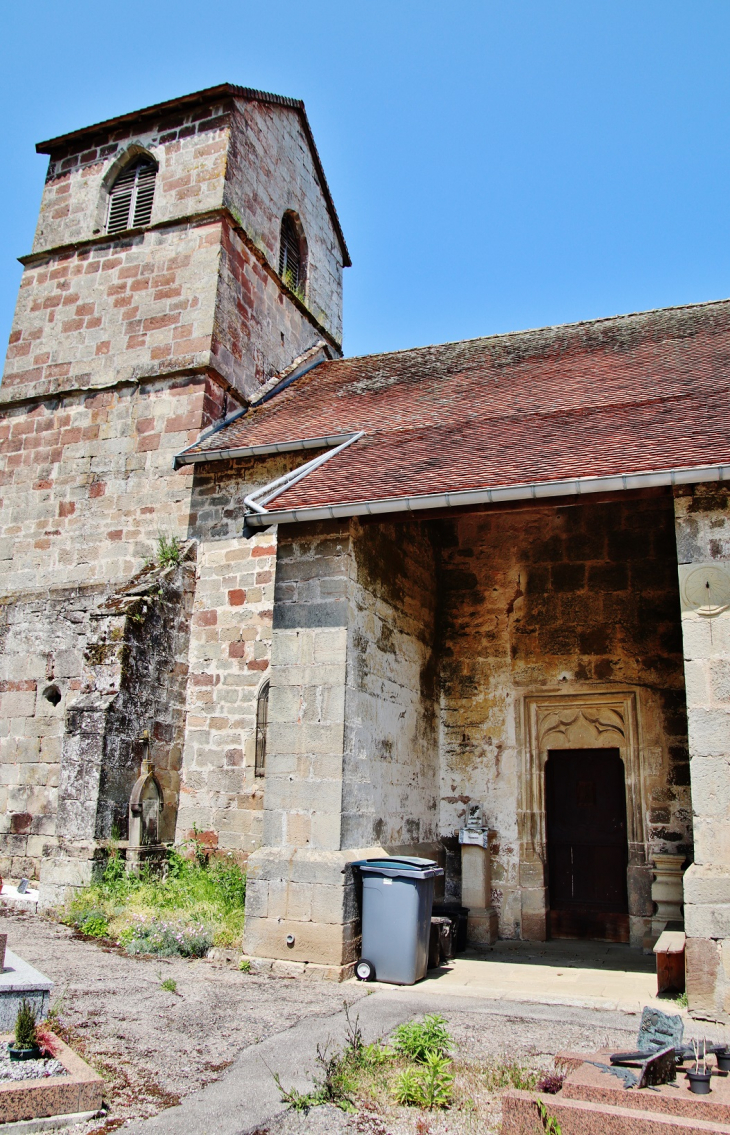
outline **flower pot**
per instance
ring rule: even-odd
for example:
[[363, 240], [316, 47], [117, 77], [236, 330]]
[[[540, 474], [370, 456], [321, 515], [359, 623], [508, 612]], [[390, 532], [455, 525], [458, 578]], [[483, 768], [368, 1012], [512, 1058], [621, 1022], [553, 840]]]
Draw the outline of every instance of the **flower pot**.
[[725, 1072], [730, 1072], [730, 1051], [726, 1049], [716, 1051], [716, 1057], [718, 1069]]
[[709, 1094], [711, 1091], [710, 1082], [712, 1071], [705, 1072], [693, 1071], [689, 1070], [686, 1074], [689, 1081], [690, 1091], [696, 1094]]
[[28, 1048], [16, 1048], [11, 1042], [8, 1046], [11, 1061], [21, 1061], [41, 1058], [41, 1051], [40, 1046], [36, 1045]]

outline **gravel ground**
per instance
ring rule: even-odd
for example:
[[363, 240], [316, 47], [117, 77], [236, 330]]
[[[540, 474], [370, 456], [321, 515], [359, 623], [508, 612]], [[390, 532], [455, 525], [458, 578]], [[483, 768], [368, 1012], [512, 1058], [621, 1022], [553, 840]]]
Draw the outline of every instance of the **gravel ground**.
[[23, 1061], [12, 1061], [6, 1048], [0, 1048], [0, 1080], [19, 1080], [40, 1078], [44, 1077], [69, 1075], [60, 1061], [52, 1058], [46, 1059], [35, 1059]]
[[[313, 1035], [329, 1027], [320, 1020], [340, 1011], [344, 997], [352, 1004], [368, 994], [368, 987], [255, 976], [199, 960], [138, 958], [82, 937], [70, 929], [39, 916], [16, 913], [0, 914], [0, 932], [8, 932], [8, 946], [51, 978], [63, 1038], [106, 1078], [107, 1119], [73, 1129], [75, 1135], [105, 1135], [129, 1121], [151, 1117], [222, 1075], [244, 1048], [279, 1034], [301, 1020], [312, 1020]], [[330, 1107], [312, 1109], [306, 1114], [287, 1112], [259, 1127], [255, 1135], [475, 1135], [487, 1135], [500, 1129], [501, 1093], [485, 1090], [485, 1063], [518, 1061], [536, 1069], [552, 1070], [555, 1054], [563, 1049], [590, 1051], [600, 1047], [632, 1048], [639, 1019], [628, 1015], [522, 1006], [486, 1002], [435, 998], [430, 1010], [443, 1012], [455, 1041], [454, 1061], [460, 1083], [457, 1106], [439, 1115], [395, 1106], [387, 1093], [373, 1096], [373, 1106], [354, 1115]], [[160, 988], [166, 978], [177, 982], [174, 994]]]
[[[244, 1048], [287, 1028], [305, 1016], [314, 1018], [340, 1010], [343, 999], [342, 987], [332, 983], [255, 976], [200, 960], [138, 958], [84, 939], [72, 930], [36, 915], [2, 912], [0, 931], [8, 933], [8, 946], [54, 981], [53, 998], [60, 1013], [62, 1037], [106, 1078], [109, 1119], [84, 1130], [110, 1132], [127, 1120], [147, 1118], [218, 1077]], [[170, 977], [178, 984], [175, 994], [162, 990], [160, 983]], [[358, 988], [348, 990], [348, 1001], [364, 995]]]
[[530, 1006], [525, 1005], [524, 1011], [514, 1015], [472, 1009], [465, 1011], [443, 1011], [455, 1043], [453, 1071], [458, 1071], [455, 1107], [443, 1112], [424, 1112], [418, 1109], [399, 1107], [382, 1095], [374, 1101], [374, 1106], [351, 1115], [335, 1107], [316, 1107], [305, 1113], [289, 1111], [264, 1125], [250, 1135], [495, 1135], [501, 1128], [501, 1092], [490, 1092], [485, 1086], [484, 1065], [515, 1061], [532, 1069], [553, 1071], [555, 1054], [563, 1050], [591, 1052], [600, 1047], [623, 1049], [635, 1044], [638, 1020], [628, 1017], [626, 1028], [596, 1026], [595, 1019], [581, 1023], [565, 1020], [560, 1008], [556, 1006], [555, 1019], [531, 1016]]

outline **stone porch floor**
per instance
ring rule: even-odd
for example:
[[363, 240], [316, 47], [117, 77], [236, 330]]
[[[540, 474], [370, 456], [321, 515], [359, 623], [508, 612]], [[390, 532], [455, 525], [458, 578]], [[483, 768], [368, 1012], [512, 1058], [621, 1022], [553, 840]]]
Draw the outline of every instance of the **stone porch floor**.
[[[438, 998], [440, 994], [633, 1012], [640, 1012], [645, 1005], [654, 1005], [670, 1013], [686, 1013], [669, 998], [657, 998], [655, 958], [629, 946], [596, 942], [555, 940], [543, 943], [500, 941], [490, 948], [468, 950], [437, 970], [430, 970], [426, 978], [413, 988]], [[396, 987], [374, 982], [382, 990], [398, 988], [401, 994], [409, 987]]]

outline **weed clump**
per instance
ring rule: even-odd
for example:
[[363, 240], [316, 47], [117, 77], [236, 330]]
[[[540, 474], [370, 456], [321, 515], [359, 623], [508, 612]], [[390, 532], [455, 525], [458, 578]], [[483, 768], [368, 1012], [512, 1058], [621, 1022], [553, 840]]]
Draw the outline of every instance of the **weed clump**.
[[390, 1094], [400, 1105], [432, 1109], [450, 1107], [453, 1101], [453, 1077], [449, 1055], [453, 1042], [443, 1017], [429, 1014], [422, 1022], [407, 1022], [394, 1031], [391, 1046], [379, 1042], [365, 1044], [357, 1017], [353, 1023], [349, 1015], [349, 1006], [345, 1003], [347, 1027], [346, 1043], [343, 1051], [332, 1051], [329, 1045], [317, 1048], [318, 1076], [311, 1091], [306, 1093], [284, 1088], [278, 1075], [273, 1074], [283, 1102], [294, 1110], [305, 1111], [314, 1106], [332, 1104], [346, 1111], [355, 1111], [355, 1097], [367, 1089], [369, 1079], [383, 1075]]
[[182, 562], [183, 550], [181, 542], [176, 535], [169, 537], [163, 534], [159, 534], [157, 544], [157, 563], [162, 567], [177, 566]]
[[485, 1075], [487, 1089], [494, 1092], [506, 1089], [513, 1089], [531, 1091], [536, 1087], [539, 1077], [539, 1073], [513, 1060], [495, 1062], [487, 1067]]
[[407, 1022], [397, 1027], [392, 1036], [393, 1046], [396, 1052], [418, 1063], [425, 1063], [433, 1054], [446, 1058], [453, 1046], [453, 1041], [446, 1027], [446, 1020], [438, 1014], [427, 1014], [421, 1022]]
[[417, 1106], [429, 1109], [448, 1108], [452, 1104], [454, 1075], [450, 1073], [451, 1062], [448, 1057], [433, 1051], [426, 1056], [420, 1067], [407, 1067], [398, 1077], [395, 1087], [395, 1097], [400, 1104], [406, 1106]]
[[103, 873], [99, 879], [77, 893], [61, 914], [61, 920], [89, 936], [113, 938], [130, 953], [162, 956], [202, 957], [212, 945], [233, 946], [240, 944], [243, 929], [245, 897], [245, 876], [233, 858], [210, 862], [199, 840], [193, 840], [193, 859], [186, 858], [177, 850], [170, 850], [163, 872], [156, 871], [145, 863], [135, 872], [128, 872], [118, 849], [112, 845]]

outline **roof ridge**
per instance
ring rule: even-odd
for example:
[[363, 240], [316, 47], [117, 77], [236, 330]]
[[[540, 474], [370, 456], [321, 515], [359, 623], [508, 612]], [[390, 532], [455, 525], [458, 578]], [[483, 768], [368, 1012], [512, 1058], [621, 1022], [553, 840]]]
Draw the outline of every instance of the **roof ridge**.
[[400, 354], [412, 354], [434, 350], [442, 347], [457, 346], [485, 341], [534, 335], [545, 332], [565, 330], [635, 319], [645, 316], [688, 310], [696, 310], [730, 303], [730, 297], [720, 299], [673, 305], [575, 321], [495, 333], [463, 339], [446, 341], [413, 347], [360, 355], [346, 356], [331, 361], [335, 363], [346, 363], [369, 359], [388, 358]]

